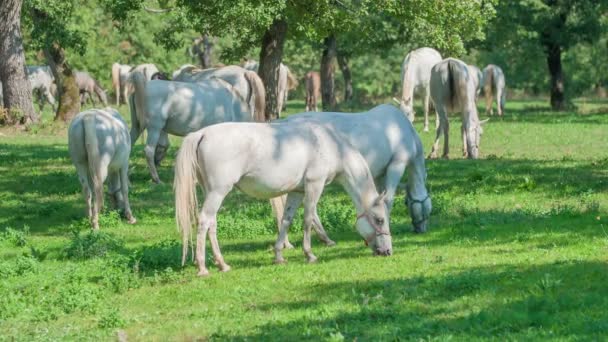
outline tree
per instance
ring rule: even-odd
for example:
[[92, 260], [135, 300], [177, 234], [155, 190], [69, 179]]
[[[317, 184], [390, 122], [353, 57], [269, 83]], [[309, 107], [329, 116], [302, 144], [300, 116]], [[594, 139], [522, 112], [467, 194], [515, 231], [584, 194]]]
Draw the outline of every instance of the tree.
[[335, 79], [334, 72], [335, 74], [334, 60], [337, 54], [336, 40], [335, 35], [332, 34], [324, 39], [324, 48], [322, 53], [320, 70], [321, 82], [321, 87], [322, 105], [323, 111], [330, 111], [334, 110], [336, 106], [335, 87]]
[[567, 103], [565, 77], [562, 62], [562, 54], [571, 47], [582, 42], [593, 42], [597, 40], [603, 29], [603, 19], [607, 10], [607, 2], [603, 0], [537, 0], [517, 1], [501, 0], [497, 7], [497, 17], [491, 26], [488, 43], [495, 43], [495, 49], [510, 48], [514, 45], [526, 44], [530, 41], [542, 47], [550, 77], [550, 102], [553, 109], [558, 110], [564, 109]]
[[38, 122], [38, 117], [33, 107], [30, 85], [26, 75], [24, 50], [23, 48], [21, 32], [21, 18], [22, 0], [5, 0], [0, 3], [0, 40], [0, 81], [3, 86], [2, 88], [4, 100], [4, 106], [10, 111], [19, 111], [23, 116], [22, 123]]
[[79, 90], [76, 84], [73, 71], [66, 57], [65, 48], [71, 48], [82, 54], [86, 51], [86, 44], [85, 35], [79, 30], [70, 25], [75, 6], [75, 0], [29, 0], [27, 4], [30, 13], [31, 35], [35, 46], [42, 50], [52, 71], [57, 87], [57, 94], [59, 98], [59, 104], [55, 116], [55, 120], [68, 121], [80, 111], [80, 105]]

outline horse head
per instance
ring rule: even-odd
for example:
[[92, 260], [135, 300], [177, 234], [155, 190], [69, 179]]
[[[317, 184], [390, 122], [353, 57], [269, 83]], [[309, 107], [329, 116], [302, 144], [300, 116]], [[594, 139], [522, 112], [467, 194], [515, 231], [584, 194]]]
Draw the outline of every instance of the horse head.
[[392, 254], [392, 240], [390, 232], [389, 223], [385, 202], [386, 192], [384, 192], [374, 199], [369, 207], [364, 209], [366, 210], [357, 216], [356, 228], [359, 233], [364, 239], [367, 246], [372, 250], [375, 255], [379, 255], [388, 256]]

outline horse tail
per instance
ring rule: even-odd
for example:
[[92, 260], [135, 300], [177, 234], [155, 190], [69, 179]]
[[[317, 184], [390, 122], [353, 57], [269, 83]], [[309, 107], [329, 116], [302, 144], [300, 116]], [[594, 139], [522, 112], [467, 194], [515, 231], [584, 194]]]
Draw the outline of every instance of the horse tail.
[[247, 70], [244, 74], [244, 76], [248, 83], [251, 90], [250, 95], [249, 102], [254, 101], [254, 113], [252, 113], [254, 120], [260, 122], [266, 122], [265, 107], [266, 102], [265, 95], [265, 90], [264, 85], [262, 81], [259, 76], [255, 72]]
[[447, 64], [448, 70], [448, 80], [449, 94], [449, 98], [450, 106], [453, 106], [454, 102], [454, 98], [456, 94], [457, 88], [455, 84], [454, 76], [455, 68], [454, 64], [455, 62], [449, 59]]
[[113, 63], [112, 66], [112, 74], [111, 72], [112, 80], [112, 86], [116, 94], [116, 104], [119, 105], [120, 97], [120, 65], [117, 63]]
[[[131, 120], [132, 128], [136, 128], [138, 135], [145, 129], [146, 117], [144, 100], [145, 94], [146, 81], [143, 74], [139, 72], [131, 73], [130, 79], [134, 89], [133, 95], [133, 100], [129, 101], [131, 113]], [[132, 145], [134, 142], [132, 140]]]
[[187, 135], [180, 148], [175, 163], [174, 191], [175, 195], [176, 221], [178, 230], [182, 235], [182, 265], [184, 265], [188, 252], [188, 244], [191, 239], [191, 233], [192, 227], [197, 221], [197, 216], [198, 202], [196, 192], [196, 186], [198, 173], [200, 169], [198, 161], [198, 146], [202, 142], [204, 135], [199, 131]]
[[286, 68], [287, 72], [287, 88], [288, 90], [292, 90], [298, 87], [299, 83], [297, 79], [287, 66]]
[[84, 140], [85, 148], [87, 156], [89, 176], [92, 182], [94, 195], [95, 195], [95, 202], [98, 203], [98, 207], [100, 210], [103, 206], [103, 182], [101, 178], [99, 167], [100, 164], [99, 147], [97, 136], [97, 131], [95, 125], [96, 116], [94, 111], [85, 114], [83, 118]]
[[401, 99], [401, 103], [405, 103], [406, 101], [411, 100], [412, 95], [412, 91], [413, 83], [406, 79], [409, 75], [409, 65], [412, 58], [411, 54], [408, 54], [405, 58], [402, 67], [401, 74], [402, 90]]
[[492, 96], [492, 91], [494, 87], [494, 69], [491, 65], [487, 68], [488, 72], [486, 73], [485, 74], [486, 78], [484, 81], [484, 93], [486, 97], [491, 96]]

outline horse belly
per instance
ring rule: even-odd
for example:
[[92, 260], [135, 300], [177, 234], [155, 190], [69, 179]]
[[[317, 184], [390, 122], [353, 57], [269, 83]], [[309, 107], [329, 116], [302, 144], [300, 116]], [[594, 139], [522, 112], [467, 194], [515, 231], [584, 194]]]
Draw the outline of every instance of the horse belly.
[[236, 185], [238, 189], [239, 189], [246, 194], [254, 198], [265, 199], [276, 197], [292, 191], [303, 191], [303, 179], [296, 180], [290, 179], [283, 180], [279, 179], [261, 179], [257, 177], [248, 176], [244, 176]]

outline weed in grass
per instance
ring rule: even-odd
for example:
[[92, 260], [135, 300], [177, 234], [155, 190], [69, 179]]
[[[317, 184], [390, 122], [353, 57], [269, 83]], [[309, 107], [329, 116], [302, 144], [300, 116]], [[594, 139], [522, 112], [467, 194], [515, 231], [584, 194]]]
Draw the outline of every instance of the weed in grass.
[[121, 327], [125, 325], [125, 321], [122, 317], [117, 309], [113, 308], [105, 311], [100, 317], [98, 323], [98, 327], [104, 329], [110, 329], [117, 328]]
[[26, 274], [33, 273], [37, 272], [39, 264], [38, 260], [32, 257], [28, 256], [17, 256], [19, 257], [6, 261], [0, 261], [0, 277], [4, 278], [5, 277], [21, 276]]
[[29, 226], [24, 225], [22, 230], [14, 229], [10, 227], [7, 227], [4, 232], [0, 234], [0, 241], [4, 241], [9, 243], [17, 247], [21, 247], [26, 246], [28, 242], [27, 238], [29, 234]]
[[124, 242], [113, 234], [102, 231], [89, 231], [83, 235], [80, 229], [72, 227], [72, 238], [69, 244], [65, 249], [65, 253], [68, 258], [77, 259], [88, 259], [102, 257], [111, 252], [117, 252], [124, 249]]

